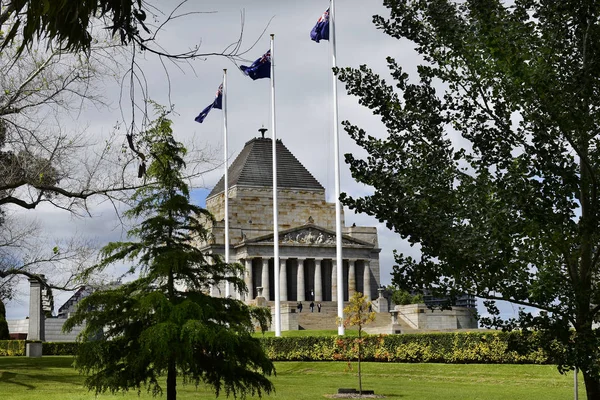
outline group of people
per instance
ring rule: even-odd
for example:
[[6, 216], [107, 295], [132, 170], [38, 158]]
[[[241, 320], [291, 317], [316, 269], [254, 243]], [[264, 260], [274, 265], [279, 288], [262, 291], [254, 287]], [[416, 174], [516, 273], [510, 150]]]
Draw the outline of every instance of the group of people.
[[[303, 307], [302, 302], [298, 302], [297, 307], [299, 313], [302, 312]], [[315, 303], [312, 300], [311, 303], [309, 305], [310, 311], [313, 312], [314, 312]], [[321, 307], [322, 307], [321, 303], [317, 303], [316, 306], [319, 313], [321, 312]]]

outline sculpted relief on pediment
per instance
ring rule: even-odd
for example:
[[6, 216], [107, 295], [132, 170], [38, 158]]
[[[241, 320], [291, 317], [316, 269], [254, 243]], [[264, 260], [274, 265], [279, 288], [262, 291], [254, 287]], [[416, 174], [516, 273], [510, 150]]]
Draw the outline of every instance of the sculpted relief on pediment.
[[[280, 235], [279, 240], [280, 244], [312, 244], [319, 245], [323, 244], [328, 245], [335, 245], [335, 235], [312, 228], [306, 228], [286, 233]], [[359, 243], [343, 238], [342, 239], [342, 243], [346, 245], [359, 244]], [[272, 243], [274, 238], [272, 236], [259, 242], [267, 242]]]

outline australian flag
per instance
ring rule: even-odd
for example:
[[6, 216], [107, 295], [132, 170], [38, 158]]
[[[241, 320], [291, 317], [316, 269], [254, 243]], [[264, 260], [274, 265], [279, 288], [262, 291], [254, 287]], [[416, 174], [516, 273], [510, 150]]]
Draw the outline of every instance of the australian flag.
[[311, 31], [310, 34], [311, 39], [316, 42], [319, 43], [320, 40], [329, 40], [329, 7], [322, 15], [318, 20], [316, 24]]
[[223, 85], [221, 84], [218, 89], [216, 95], [215, 100], [208, 106], [203, 110], [201, 112], [195, 119], [196, 122], [202, 123], [210, 111], [214, 108], [218, 109], [222, 109], [222, 101], [223, 89]]
[[252, 63], [250, 67], [244, 65], [240, 66], [241, 71], [252, 79], [254, 80], [264, 78], [270, 78], [271, 60], [271, 55], [269, 50], [261, 57]]

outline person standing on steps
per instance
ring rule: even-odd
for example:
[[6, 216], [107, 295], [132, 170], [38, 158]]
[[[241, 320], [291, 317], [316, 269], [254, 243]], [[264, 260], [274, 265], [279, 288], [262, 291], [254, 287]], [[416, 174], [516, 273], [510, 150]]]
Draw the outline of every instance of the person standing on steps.
[[303, 306], [301, 302], [299, 302], [297, 306], [298, 312], [300, 313], [302, 312]]
[[311, 301], [311, 302], [309, 306], [312, 314], [313, 311], [314, 313], [314, 302]]
[[321, 307], [322, 307], [321, 303], [317, 303], [317, 307], [319, 314], [321, 311]]

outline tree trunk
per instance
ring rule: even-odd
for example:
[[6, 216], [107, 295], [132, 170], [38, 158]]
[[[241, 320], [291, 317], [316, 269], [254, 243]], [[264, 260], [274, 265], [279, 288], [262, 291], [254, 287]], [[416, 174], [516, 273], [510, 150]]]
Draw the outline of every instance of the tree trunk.
[[172, 355], [169, 361], [167, 376], [167, 393], [166, 400], [176, 400], [176, 381], [177, 375], [175, 358]]
[[5, 308], [3, 301], [0, 298], [0, 340], [9, 340], [10, 338], [8, 326], [6, 319]]
[[359, 388], [359, 395], [362, 395], [362, 382], [361, 365], [362, 345], [361, 347], [362, 342], [361, 337], [361, 330], [359, 325], [359, 329], [358, 350], [358, 368]]
[[592, 376], [587, 372], [583, 372], [587, 398], [589, 400], [600, 400], [600, 379], [596, 376]]

